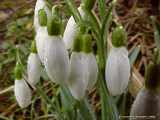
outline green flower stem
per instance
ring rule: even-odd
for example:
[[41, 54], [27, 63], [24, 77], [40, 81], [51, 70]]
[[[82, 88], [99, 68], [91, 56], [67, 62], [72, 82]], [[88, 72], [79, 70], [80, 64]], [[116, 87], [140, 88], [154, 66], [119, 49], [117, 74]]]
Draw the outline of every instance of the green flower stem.
[[101, 114], [101, 120], [116, 120], [120, 119], [118, 117], [118, 111], [115, 105], [115, 103], [114, 103], [112, 98], [108, 93], [107, 86], [106, 88], [105, 82], [103, 76], [103, 74], [99, 74], [99, 82], [98, 80], [99, 89], [101, 100], [101, 108], [102, 106], [101, 111], [102, 109]]

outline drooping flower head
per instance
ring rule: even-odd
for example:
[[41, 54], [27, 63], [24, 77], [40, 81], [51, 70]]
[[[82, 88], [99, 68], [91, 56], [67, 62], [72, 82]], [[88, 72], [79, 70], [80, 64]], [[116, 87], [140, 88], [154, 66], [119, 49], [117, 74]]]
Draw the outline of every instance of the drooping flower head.
[[14, 89], [14, 93], [19, 106], [22, 108], [24, 108], [28, 106], [31, 102], [31, 91], [28, 85], [24, 79], [23, 80], [22, 72], [22, 68], [19, 62], [17, 62], [15, 69], [15, 76]]
[[79, 33], [75, 38], [74, 42], [73, 51], [71, 55], [70, 62], [70, 75], [68, 83], [68, 86], [72, 95], [75, 99], [80, 100], [84, 98], [86, 91], [92, 89], [95, 83], [96, 83], [98, 72], [98, 68], [95, 57], [92, 52], [91, 41], [91, 36], [87, 34], [85, 34]]
[[160, 104], [159, 106], [160, 100], [160, 96], [159, 98], [160, 90], [160, 54], [158, 50], [158, 54], [156, 56], [154, 61], [150, 62], [148, 66], [147, 67], [145, 74], [145, 85], [140, 91], [136, 97], [136, 98], [131, 108], [131, 110], [130, 115], [133, 116], [139, 116], [137, 117], [143, 116], [147, 116], [152, 115], [150, 116], [155, 116], [155, 119], [160, 119], [160, 112], [159, 114], [160, 108]]
[[48, 75], [51, 80], [61, 85], [64, 85], [68, 79], [69, 73], [69, 57], [63, 41], [62, 38], [61, 33], [61, 29], [62, 23], [57, 13], [57, 6], [54, 6], [52, 10], [52, 14], [51, 18], [48, 19], [47, 25], [47, 29], [48, 35], [45, 41], [44, 52], [44, 59], [45, 57], [44, 64], [45, 68]]
[[123, 28], [124, 27], [120, 26], [116, 28], [115, 29], [112, 34], [112, 41], [113, 47], [110, 51], [108, 57], [106, 61], [106, 64], [105, 77], [108, 89], [111, 95], [115, 96], [118, 95], [122, 94], [126, 89], [128, 85], [130, 74], [130, 65], [128, 56], [128, 52], [125, 46], [126, 45], [126, 41], [127, 37], [126, 38], [126, 33]]
[[35, 86], [38, 82], [40, 80], [41, 70], [41, 63], [38, 55], [37, 52], [35, 41], [33, 41], [32, 44], [31, 48], [31, 52], [28, 58], [27, 65], [27, 69], [28, 77], [27, 81], [29, 82], [31, 86]]

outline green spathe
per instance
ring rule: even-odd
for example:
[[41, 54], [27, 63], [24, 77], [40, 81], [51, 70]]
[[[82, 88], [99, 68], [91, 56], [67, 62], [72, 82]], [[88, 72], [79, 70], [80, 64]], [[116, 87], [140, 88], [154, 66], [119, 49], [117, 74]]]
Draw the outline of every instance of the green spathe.
[[47, 24], [47, 15], [44, 9], [40, 9], [38, 12], [38, 16], [39, 24], [42, 26], [46, 26]]
[[37, 50], [35, 40], [33, 40], [31, 46], [31, 52], [33, 53], [37, 53]]
[[82, 49], [85, 53], [89, 53], [92, 52], [92, 36], [88, 34], [84, 34], [86, 35], [83, 35], [82, 39], [83, 41], [83, 45]]
[[22, 78], [22, 67], [20, 63], [18, 62], [17, 61], [14, 71], [14, 73], [16, 80], [21, 80]]
[[126, 45], [127, 40], [127, 36], [126, 32], [122, 26], [119, 26], [115, 28], [112, 33], [112, 43], [114, 47], [121, 47]]

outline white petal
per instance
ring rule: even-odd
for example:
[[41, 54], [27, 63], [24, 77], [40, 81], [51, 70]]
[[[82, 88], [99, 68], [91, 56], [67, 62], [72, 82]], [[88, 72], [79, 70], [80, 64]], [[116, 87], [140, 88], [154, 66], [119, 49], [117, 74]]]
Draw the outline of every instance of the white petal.
[[89, 76], [88, 80], [89, 78], [88, 83], [88, 88], [87, 86], [88, 90], [92, 89], [95, 84], [97, 80], [98, 72], [98, 64], [97, 66], [96, 57], [92, 54], [94, 53], [89, 53], [91, 54], [86, 54], [88, 58], [88, 74], [89, 74], [88, 78]]
[[65, 84], [68, 79], [69, 73], [69, 57], [66, 49], [61, 37], [59, 36], [48, 36], [48, 38], [45, 44], [45, 59], [44, 63], [46, 71], [51, 80], [59, 84]]
[[48, 35], [47, 28], [45, 27], [40, 27], [38, 30], [35, 38], [36, 42], [37, 51], [39, 56], [42, 63], [44, 62], [44, 50], [45, 42], [48, 37]]
[[28, 81], [31, 85], [32, 86], [36, 85], [40, 79], [41, 67], [41, 65], [40, 60], [38, 55], [34, 53], [31, 53], [28, 58], [27, 70], [28, 74]]
[[115, 95], [119, 95], [123, 93], [127, 87], [129, 81], [130, 71], [130, 66], [128, 56], [128, 50], [127, 52], [126, 48], [122, 47], [120, 48], [113, 48], [110, 52], [108, 58], [106, 62], [106, 66], [105, 77], [108, 89], [111, 94], [115, 96]]
[[21, 79], [23, 80], [15, 80], [14, 93], [17, 101], [20, 107], [23, 108], [27, 107], [31, 102], [31, 91], [29, 87], [25, 81], [26, 80]]
[[37, 0], [35, 7], [34, 16], [34, 26], [36, 31], [39, 29], [40, 25], [39, 26], [38, 16], [38, 12], [39, 10], [44, 8], [48, 18], [51, 14], [49, 10], [45, 4], [45, 1], [43, 0]]
[[[72, 48], [74, 39], [78, 31], [78, 26], [75, 21], [73, 17], [74, 16], [71, 16], [68, 21], [63, 35], [63, 40], [65, 44], [67, 49], [71, 49]], [[84, 17], [84, 13], [81, 7], [78, 8], [78, 9], [82, 17], [83, 15]]]
[[84, 95], [85, 97], [85, 92], [87, 87], [87, 83], [89, 82], [85, 81], [86, 79], [86, 66], [84, 60], [83, 54], [75, 52], [73, 52], [71, 56], [70, 63], [70, 75], [68, 83], [68, 86], [73, 97], [79, 100], [83, 99]]

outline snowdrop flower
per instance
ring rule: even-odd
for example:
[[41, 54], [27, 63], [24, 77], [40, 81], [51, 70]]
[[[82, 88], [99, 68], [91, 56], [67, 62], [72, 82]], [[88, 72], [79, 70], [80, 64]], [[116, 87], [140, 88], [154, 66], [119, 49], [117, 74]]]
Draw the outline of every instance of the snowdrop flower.
[[36, 44], [37, 48], [37, 52], [42, 63], [44, 63], [44, 50], [45, 42], [48, 36], [47, 27], [43, 27], [39, 28], [35, 37]]
[[22, 70], [19, 63], [16, 65], [15, 71], [15, 75], [16, 79], [14, 85], [14, 93], [17, 101], [20, 107], [23, 108], [27, 107], [31, 102], [31, 91], [28, 85], [22, 77]]
[[[61, 35], [61, 22], [58, 18], [58, 16], [51, 16], [53, 17], [49, 19], [47, 25], [48, 36], [47, 36], [44, 49], [44, 54], [45, 58], [44, 65], [47, 73], [50, 79], [55, 82], [62, 85], [63, 84], [65, 84], [68, 79], [69, 73], [69, 57], [63, 41]], [[55, 15], [57, 14], [52, 14]]]
[[118, 27], [113, 31], [112, 36], [112, 43], [114, 47], [110, 50], [106, 64], [105, 77], [108, 89], [111, 95], [115, 96], [118, 95], [122, 94], [124, 92], [128, 85], [130, 74], [130, 65], [128, 56], [128, 52], [124, 45], [125, 45], [126, 41], [126, 37], [125, 32], [122, 27]]
[[160, 119], [160, 101], [160, 95], [159, 97], [160, 91], [160, 73], [160, 61], [159, 56], [160, 55], [156, 56], [153, 62], [151, 62], [147, 68], [145, 75], [145, 84], [144, 88], [142, 88], [136, 97], [136, 98], [131, 108], [130, 116], [147, 116], [152, 115], [150, 116], [155, 116], [155, 119]]
[[[75, 21], [73, 17], [74, 16], [71, 16], [68, 21], [63, 35], [63, 40], [67, 49], [71, 49], [73, 47], [73, 43], [74, 39], [75, 38], [78, 31], [78, 26]], [[78, 9], [81, 16], [84, 17], [84, 10], [83, 12], [81, 5]]]
[[86, 36], [84, 37], [86, 42], [84, 43], [86, 44], [84, 48], [86, 48], [85, 49], [84, 53], [82, 50], [83, 50], [82, 46], [83, 38], [81, 35], [77, 35], [74, 41], [74, 47], [72, 55], [71, 53], [70, 64], [70, 75], [68, 83], [68, 86], [72, 95], [75, 99], [80, 100], [84, 98], [85, 94], [85, 92], [93, 87], [97, 79], [98, 72], [98, 68], [95, 57], [91, 52], [91, 41], [87, 42], [89, 41], [85, 38], [89, 36]]
[[27, 67], [28, 79], [27, 79], [31, 86], [35, 86], [38, 82], [40, 79], [41, 68], [41, 64], [38, 54], [37, 56], [36, 44], [35, 46], [35, 41], [33, 41], [32, 44], [32, 49], [31, 47], [32, 51], [29, 56], [28, 58]]
[[86, 59], [87, 63], [86, 62], [87, 70], [86, 68], [88, 75], [88, 80], [85, 81], [88, 81], [88, 90], [92, 89], [92, 88], [95, 84], [97, 80], [98, 72], [98, 66], [97, 64], [95, 55], [92, 53], [92, 48], [91, 44], [92, 40], [91, 36], [89, 34], [85, 34], [84, 36], [83, 34], [83, 49], [84, 59]]
[[[36, 31], [40, 28], [38, 27], [42, 27], [40, 25], [39, 18], [39, 14], [44, 14], [45, 13], [41, 10], [44, 10], [48, 18], [49, 16], [50, 18], [50, 14], [51, 14], [47, 6], [46, 5], [44, 0], [37, 0], [35, 7], [34, 16], [34, 26]], [[42, 19], [47, 19], [45, 18], [44, 18]], [[40, 13], [40, 12], [41, 12], [42, 13]]]
[[88, 81], [84, 81], [88, 79], [87, 78], [86, 74], [87, 70], [86, 68], [87, 68], [84, 60], [85, 60], [83, 55], [85, 55], [81, 52], [74, 52], [71, 54], [70, 63], [70, 75], [69, 79], [68, 84], [69, 89], [72, 95], [75, 99], [79, 100], [84, 99], [82, 98], [86, 95], [85, 94], [87, 87], [87, 85]]
[[85, 92], [87, 88], [87, 85], [85, 80], [87, 79], [86, 72], [87, 72], [86, 65], [87, 61], [84, 61], [87, 59], [84, 59], [84, 54], [80, 51], [82, 51], [82, 35], [79, 33], [75, 38], [73, 47], [73, 51], [70, 58], [70, 73], [68, 83], [68, 87], [72, 95], [75, 99], [79, 100], [83, 99], [84, 95], [85, 97]]

